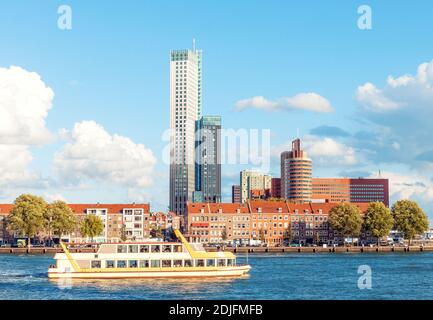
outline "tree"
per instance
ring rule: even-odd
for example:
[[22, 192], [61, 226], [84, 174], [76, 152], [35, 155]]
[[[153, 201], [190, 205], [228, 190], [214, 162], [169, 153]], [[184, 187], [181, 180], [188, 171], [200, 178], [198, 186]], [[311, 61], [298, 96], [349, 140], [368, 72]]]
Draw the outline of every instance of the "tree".
[[379, 246], [379, 239], [387, 235], [388, 235], [394, 224], [394, 220], [390, 210], [381, 202], [373, 202], [369, 204], [369, 205], [365, 215], [364, 222], [364, 229], [371, 232], [372, 236], [376, 237], [378, 246]]
[[63, 201], [55, 201], [52, 203], [47, 205], [47, 207], [43, 215], [44, 217], [44, 230], [48, 233], [50, 242], [52, 239], [52, 234], [57, 235], [61, 239], [64, 234], [68, 234], [74, 231], [76, 227], [77, 223], [76, 219], [70, 207]]
[[90, 237], [92, 243], [94, 237], [99, 235], [103, 232], [104, 228], [103, 221], [98, 216], [94, 215], [87, 215], [83, 221], [81, 223], [80, 230], [82, 235], [86, 237]]
[[328, 218], [329, 225], [332, 229], [340, 233], [345, 237], [351, 237], [353, 242], [353, 237], [359, 235], [361, 230], [362, 225], [362, 221], [360, 209], [356, 206], [348, 203], [341, 203], [332, 208], [329, 213], [329, 220]]
[[44, 226], [43, 224], [44, 220], [43, 215], [46, 210], [47, 205], [43, 198], [29, 194], [23, 194], [14, 200], [14, 206], [10, 213], [8, 230], [12, 232], [16, 232], [23, 236], [26, 236], [28, 240], [27, 244], [30, 249], [31, 243], [31, 238], [43, 230]]
[[120, 237], [121, 241], [124, 242], [127, 240], [126, 229], [125, 223], [122, 223]]
[[392, 213], [395, 222], [395, 226], [397, 230], [403, 233], [404, 237], [408, 239], [410, 246], [411, 241], [415, 236], [424, 232], [428, 230], [429, 224], [428, 218], [422, 209], [418, 205], [416, 202], [408, 200], [400, 200], [395, 203], [392, 207]]

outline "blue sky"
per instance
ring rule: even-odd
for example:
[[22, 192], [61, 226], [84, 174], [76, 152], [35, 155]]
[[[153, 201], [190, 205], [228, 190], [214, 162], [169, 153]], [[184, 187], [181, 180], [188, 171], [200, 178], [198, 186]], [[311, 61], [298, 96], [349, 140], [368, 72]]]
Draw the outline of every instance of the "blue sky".
[[[433, 218], [432, 143], [428, 138], [432, 133], [433, 95], [429, 89], [433, 78], [432, 67], [426, 66], [426, 80], [416, 73], [419, 65], [433, 61], [433, 3], [429, 1], [273, 1], [42, 1], [1, 1], [0, 6], [0, 37], [3, 43], [0, 53], [0, 69], [16, 66], [39, 75], [43, 83], [53, 91], [52, 105], [43, 119], [52, 139], [35, 143], [31, 136], [19, 142], [21, 152], [31, 155], [32, 159], [22, 162], [20, 166], [9, 163], [5, 168], [18, 174], [24, 170], [30, 175], [17, 185], [0, 177], [0, 201], [12, 201], [18, 194], [25, 191], [74, 202], [115, 202], [150, 201], [153, 209], [166, 210], [168, 199], [168, 170], [162, 159], [162, 151], [166, 144], [161, 137], [169, 122], [169, 50], [189, 48], [194, 37], [204, 56], [204, 114], [220, 114], [225, 128], [271, 129], [273, 159], [270, 173], [279, 175], [277, 156], [299, 132], [314, 162], [314, 175], [319, 177], [356, 175], [370, 176], [381, 170], [383, 176], [390, 178], [393, 199], [408, 197], [418, 201]], [[136, 164], [148, 167], [136, 173], [150, 176], [149, 181], [118, 177], [123, 173], [97, 167], [98, 157], [85, 168], [71, 160], [86, 135], [107, 133], [109, 139], [117, 135], [131, 140], [130, 150], [139, 154]], [[275, 109], [254, 105], [239, 111], [234, 110], [237, 102], [260, 96], [269, 101], [280, 101], [302, 93], [314, 93], [326, 99], [332, 107], [333, 112], [318, 112], [295, 108]], [[227, 201], [229, 186], [237, 181], [239, 170], [251, 167], [247, 165], [224, 165], [223, 170], [223, 187]], [[359, 30], [357, 7], [367, 3], [372, 9], [372, 30]], [[72, 8], [72, 30], [59, 30], [57, 8], [64, 3]], [[392, 86], [386, 78], [391, 75], [395, 80], [404, 75], [411, 75], [409, 82]], [[98, 152], [110, 154], [112, 163], [119, 159], [111, 146]], [[17, 141], [11, 143], [3, 142], [4, 153]], [[125, 144], [115, 138], [112, 146]], [[154, 161], [146, 161], [150, 149]], [[34, 184], [35, 175], [44, 185]]]

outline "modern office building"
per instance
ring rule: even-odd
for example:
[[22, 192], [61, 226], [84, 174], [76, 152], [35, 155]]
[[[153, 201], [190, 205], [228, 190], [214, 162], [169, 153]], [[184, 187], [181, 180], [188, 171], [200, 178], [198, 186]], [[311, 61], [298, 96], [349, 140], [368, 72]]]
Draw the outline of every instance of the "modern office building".
[[388, 179], [381, 179], [359, 178], [355, 179], [349, 178], [313, 178], [312, 181], [313, 190], [312, 201], [317, 202], [329, 202], [333, 203], [338, 202], [373, 202], [377, 201], [382, 202], [387, 206], [389, 206], [389, 183]]
[[239, 203], [241, 202], [240, 193], [240, 186], [238, 185], [232, 185], [232, 203]]
[[[196, 199], [201, 198], [201, 202], [208, 202], [212, 203], [221, 202], [221, 116], [204, 116], [196, 122], [196, 171], [195, 175], [196, 181], [195, 186], [196, 192], [195, 190]], [[199, 192], [201, 196], [197, 196]]]
[[271, 189], [271, 185], [272, 177], [269, 175], [264, 174], [260, 172], [251, 170], [244, 170], [240, 172], [240, 199], [242, 203], [246, 202], [249, 199], [251, 199], [253, 190], [260, 190], [264, 192]]
[[312, 195], [312, 161], [308, 157], [306, 152], [301, 149], [301, 141], [299, 138], [292, 141], [292, 150], [283, 152], [281, 154], [281, 196], [286, 199], [297, 202], [310, 202]]
[[170, 210], [182, 215], [185, 214], [186, 204], [188, 201], [192, 201], [192, 195], [195, 188], [195, 131], [196, 121], [201, 118], [202, 100], [202, 54], [201, 50], [196, 50], [194, 45], [192, 50], [173, 50], [170, 54], [170, 127], [171, 131], [170, 140], [170, 178]]

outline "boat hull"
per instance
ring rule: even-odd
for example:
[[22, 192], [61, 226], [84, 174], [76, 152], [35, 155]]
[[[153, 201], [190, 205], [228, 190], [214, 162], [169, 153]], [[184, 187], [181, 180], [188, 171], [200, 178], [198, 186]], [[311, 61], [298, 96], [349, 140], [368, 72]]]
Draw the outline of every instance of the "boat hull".
[[215, 269], [204, 270], [173, 270], [172, 268], [165, 270], [161, 269], [155, 270], [150, 270], [142, 271], [144, 270], [130, 271], [83, 271], [60, 272], [55, 268], [50, 268], [48, 272], [48, 278], [55, 279], [114, 279], [137, 278], [196, 278], [219, 277], [239, 277], [247, 274], [251, 268], [248, 264], [243, 266], [238, 266]]

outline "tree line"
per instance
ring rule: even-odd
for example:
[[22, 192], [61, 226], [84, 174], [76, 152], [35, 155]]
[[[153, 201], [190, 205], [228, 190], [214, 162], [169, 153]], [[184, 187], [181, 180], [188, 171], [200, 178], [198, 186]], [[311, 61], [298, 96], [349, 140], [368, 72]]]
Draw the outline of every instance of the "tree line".
[[14, 205], [8, 217], [7, 231], [11, 233], [27, 238], [27, 246], [30, 247], [32, 238], [42, 233], [45, 233], [45, 237], [52, 245], [53, 236], [57, 236], [60, 240], [65, 235], [74, 232], [79, 227], [82, 236], [92, 238], [102, 233], [104, 228], [103, 221], [98, 217], [94, 215], [88, 215], [79, 223], [71, 208], [63, 201], [58, 200], [48, 204], [42, 197], [29, 194], [23, 194], [14, 200]]
[[424, 212], [416, 202], [408, 200], [399, 200], [390, 209], [381, 202], [374, 202], [370, 203], [363, 217], [360, 210], [356, 205], [348, 203], [341, 203], [331, 209], [329, 213], [328, 223], [331, 228], [345, 237], [358, 237], [362, 231], [370, 232], [373, 237], [377, 238], [378, 245], [381, 238], [387, 236], [391, 230], [396, 230], [402, 233], [405, 239], [409, 240], [409, 246], [412, 239], [428, 230], [429, 226], [428, 218]]

